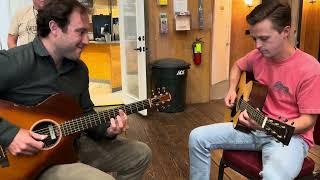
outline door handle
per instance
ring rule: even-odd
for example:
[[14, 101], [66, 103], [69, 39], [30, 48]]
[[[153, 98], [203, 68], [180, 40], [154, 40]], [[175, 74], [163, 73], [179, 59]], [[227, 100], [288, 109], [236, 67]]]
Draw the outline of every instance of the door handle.
[[145, 41], [145, 36], [141, 36], [143, 37], [139, 36], [138, 39], [140, 41]]
[[142, 49], [140, 46], [139, 48], [136, 48], [132, 50], [140, 51], [141, 53]]

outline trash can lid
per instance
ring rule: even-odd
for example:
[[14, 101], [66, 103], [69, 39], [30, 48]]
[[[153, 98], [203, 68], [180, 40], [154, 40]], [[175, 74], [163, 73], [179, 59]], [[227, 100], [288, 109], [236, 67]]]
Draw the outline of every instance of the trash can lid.
[[159, 69], [166, 68], [183, 68], [188, 69], [190, 68], [190, 64], [180, 59], [168, 58], [164, 58], [166, 59], [160, 59], [156, 61], [152, 64], [152, 68], [161, 68]]

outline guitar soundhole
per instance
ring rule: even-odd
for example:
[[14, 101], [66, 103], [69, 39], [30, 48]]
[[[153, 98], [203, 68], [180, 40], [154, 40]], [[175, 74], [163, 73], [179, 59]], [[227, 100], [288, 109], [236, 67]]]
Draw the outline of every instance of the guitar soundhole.
[[241, 105], [239, 103], [240, 99], [242, 100], [243, 100], [243, 96], [241, 95], [239, 98], [239, 100], [237, 100], [235, 101], [236, 105], [235, 103], [231, 109], [231, 117], [234, 117], [237, 113], [237, 112], [240, 107], [237, 106]]
[[44, 142], [44, 149], [49, 149], [54, 146], [54, 145], [58, 143], [59, 140], [61, 135], [60, 136], [60, 131], [58, 127], [54, 122], [48, 121], [41, 121], [33, 126], [32, 131], [37, 133], [40, 134], [47, 135], [47, 138], [41, 141]]
[[236, 106], [233, 106], [231, 109], [231, 117], [234, 117], [236, 115], [237, 111]]

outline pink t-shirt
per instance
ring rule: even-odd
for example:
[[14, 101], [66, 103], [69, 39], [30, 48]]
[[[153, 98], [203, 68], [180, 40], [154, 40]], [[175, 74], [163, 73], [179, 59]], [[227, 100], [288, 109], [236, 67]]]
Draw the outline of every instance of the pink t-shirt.
[[[268, 86], [268, 94], [262, 111], [271, 118], [276, 120], [283, 121], [286, 119], [291, 119], [299, 117], [302, 114], [320, 114], [320, 64], [315, 58], [298, 49], [295, 52], [292, 56], [281, 62], [274, 62], [271, 60], [266, 58], [256, 49], [255, 49], [237, 61], [236, 63], [239, 68], [244, 71], [253, 72], [255, 79], [260, 83]], [[314, 145], [313, 134], [313, 128], [301, 135], [311, 148]]]

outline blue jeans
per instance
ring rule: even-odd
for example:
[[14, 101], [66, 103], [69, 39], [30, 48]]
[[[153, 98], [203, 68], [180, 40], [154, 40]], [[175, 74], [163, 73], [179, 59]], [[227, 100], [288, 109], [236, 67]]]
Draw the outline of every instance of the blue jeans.
[[295, 178], [300, 172], [304, 159], [307, 155], [309, 147], [307, 143], [298, 135], [293, 136], [288, 146], [282, 145], [282, 143], [277, 143], [273, 137], [264, 133], [263, 131], [255, 131], [248, 134], [244, 133], [233, 128], [233, 124], [228, 122], [229, 123], [220, 123], [198, 127], [191, 131], [189, 138], [190, 175], [190, 180], [209, 180], [210, 176], [210, 167], [211, 155], [210, 151], [216, 149], [241, 150], [262, 151], [262, 155], [263, 169], [260, 173], [264, 180], [290, 180]]

